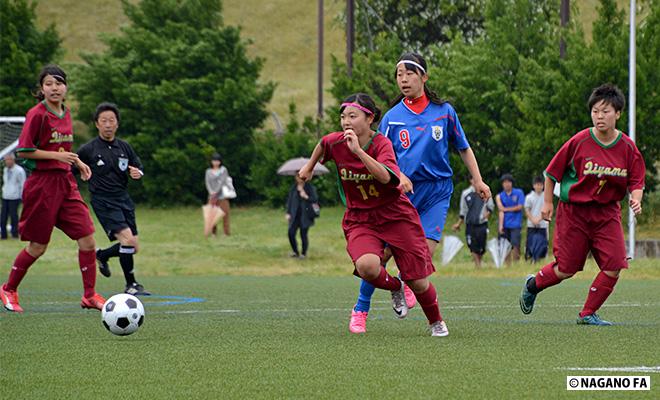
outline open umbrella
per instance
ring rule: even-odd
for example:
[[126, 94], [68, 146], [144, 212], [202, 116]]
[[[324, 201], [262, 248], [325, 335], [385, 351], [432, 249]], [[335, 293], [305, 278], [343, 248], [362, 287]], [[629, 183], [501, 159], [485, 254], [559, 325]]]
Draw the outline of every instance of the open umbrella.
[[503, 238], [494, 238], [488, 241], [487, 247], [493, 258], [497, 268], [502, 268], [503, 264], [511, 249], [511, 244], [507, 239], [502, 237]]
[[443, 237], [442, 265], [448, 264], [451, 260], [459, 251], [463, 246], [462, 242], [457, 236], [447, 235]]
[[[301, 157], [299, 158], [291, 159], [287, 161], [278, 168], [277, 173], [280, 175], [293, 176], [297, 175], [298, 171], [310, 160], [307, 158]], [[314, 167], [312, 174], [316, 176], [324, 174], [329, 173], [329, 170], [324, 166], [318, 163]]]

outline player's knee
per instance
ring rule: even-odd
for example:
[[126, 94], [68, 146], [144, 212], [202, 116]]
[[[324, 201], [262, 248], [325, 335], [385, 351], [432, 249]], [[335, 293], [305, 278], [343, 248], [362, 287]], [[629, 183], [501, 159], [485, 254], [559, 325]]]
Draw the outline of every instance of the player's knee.
[[80, 250], [84, 251], [88, 251], [95, 250], [96, 246], [95, 241], [93, 235], [89, 235], [87, 236], [82, 238], [78, 240], [78, 246]]
[[35, 258], [39, 258], [41, 256], [46, 252], [48, 245], [34, 242], [30, 242], [27, 246], [26, 250], [31, 256]]
[[428, 291], [429, 283], [428, 279], [416, 279], [418, 280], [414, 280], [406, 281], [406, 283], [413, 292], [417, 294], [426, 292], [427, 289]]
[[612, 278], [618, 278], [620, 274], [620, 270], [616, 270], [614, 271], [602, 271], [603, 273]]
[[356, 269], [359, 275], [364, 279], [368, 281], [378, 278], [380, 271], [381, 266], [378, 257], [373, 257], [363, 256], [358, 259], [355, 264]]

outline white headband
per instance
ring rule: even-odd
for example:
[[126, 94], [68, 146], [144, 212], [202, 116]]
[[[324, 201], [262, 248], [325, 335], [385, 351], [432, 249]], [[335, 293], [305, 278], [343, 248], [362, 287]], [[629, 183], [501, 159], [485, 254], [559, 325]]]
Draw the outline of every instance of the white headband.
[[419, 63], [409, 60], [402, 60], [398, 62], [396, 66], [398, 68], [399, 65], [404, 64], [408, 64], [413, 65], [420, 69], [424, 75], [425, 73], [426, 75], [426, 71]]

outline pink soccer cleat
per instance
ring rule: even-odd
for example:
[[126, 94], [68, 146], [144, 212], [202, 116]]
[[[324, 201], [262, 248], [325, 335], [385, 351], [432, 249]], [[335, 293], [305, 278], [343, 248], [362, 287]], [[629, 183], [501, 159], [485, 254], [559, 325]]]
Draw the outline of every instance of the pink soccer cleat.
[[366, 333], [366, 321], [368, 316], [368, 312], [366, 312], [351, 310], [351, 316], [349, 324], [349, 331], [352, 333]]
[[5, 307], [8, 311], [22, 313], [23, 310], [19, 303], [19, 300], [17, 291], [11, 291], [5, 290], [4, 284], [0, 286], [0, 298]]
[[416, 305], [417, 301], [414, 293], [408, 286], [404, 284], [404, 290], [405, 300], [409, 310], [410, 309], [412, 308]]
[[91, 297], [87, 298], [88, 297], [82, 297], [80, 305], [81, 305], [81, 308], [88, 309], [93, 309], [102, 310], [103, 306], [106, 301], [102, 296], [97, 293], [93, 293], [95, 294]]

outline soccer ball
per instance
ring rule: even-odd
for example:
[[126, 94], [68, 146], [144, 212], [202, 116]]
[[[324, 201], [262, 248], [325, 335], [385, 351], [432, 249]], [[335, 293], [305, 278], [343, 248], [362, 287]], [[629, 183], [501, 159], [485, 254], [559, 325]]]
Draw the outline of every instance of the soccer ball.
[[102, 311], [102, 320], [103, 324], [111, 333], [122, 336], [134, 333], [144, 323], [144, 307], [138, 298], [132, 295], [122, 293], [113, 296], [108, 299], [103, 306]]

